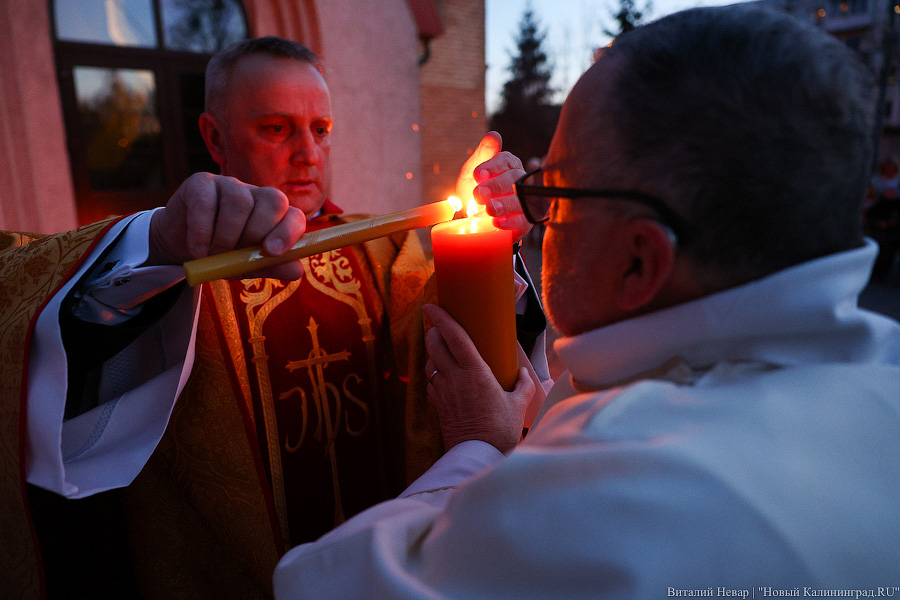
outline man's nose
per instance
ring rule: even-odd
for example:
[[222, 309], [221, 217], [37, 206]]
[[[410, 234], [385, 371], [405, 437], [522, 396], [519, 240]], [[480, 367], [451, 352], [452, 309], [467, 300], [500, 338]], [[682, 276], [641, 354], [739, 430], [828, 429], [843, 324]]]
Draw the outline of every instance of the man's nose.
[[313, 164], [317, 162], [318, 158], [318, 150], [313, 133], [307, 130], [303, 130], [298, 132], [292, 139], [293, 145], [291, 159], [292, 163], [299, 164]]

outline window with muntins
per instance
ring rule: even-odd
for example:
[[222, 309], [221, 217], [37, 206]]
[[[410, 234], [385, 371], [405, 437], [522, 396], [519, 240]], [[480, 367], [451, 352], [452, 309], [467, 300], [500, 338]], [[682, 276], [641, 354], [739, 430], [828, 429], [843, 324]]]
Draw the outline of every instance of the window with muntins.
[[241, 0], [51, 0], [53, 40], [79, 223], [88, 223], [110, 216], [162, 205], [186, 177], [197, 171], [218, 171], [204, 147], [197, 124], [204, 105], [204, 71], [211, 54], [249, 35]]

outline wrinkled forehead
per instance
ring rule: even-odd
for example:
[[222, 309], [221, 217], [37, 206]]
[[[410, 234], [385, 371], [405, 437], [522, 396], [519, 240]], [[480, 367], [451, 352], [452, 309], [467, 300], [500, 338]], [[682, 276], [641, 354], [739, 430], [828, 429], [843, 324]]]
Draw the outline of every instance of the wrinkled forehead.
[[242, 57], [233, 65], [228, 77], [228, 85], [231, 93], [236, 93], [274, 86], [292, 86], [307, 89], [312, 93], [329, 96], [329, 90], [323, 76], [315, 66], [305, 61], [293, 58], [277, 56], [260, 53], [256, 53]]
[[244, 57], [235, 64], [228, 81], [225, 92], [228, 106], [241, 112], [288, 113], [301, 112], [319, 118], [331, 118], [330, 92], [321, 74], [312, 64], [295, 59], [255, 54]]

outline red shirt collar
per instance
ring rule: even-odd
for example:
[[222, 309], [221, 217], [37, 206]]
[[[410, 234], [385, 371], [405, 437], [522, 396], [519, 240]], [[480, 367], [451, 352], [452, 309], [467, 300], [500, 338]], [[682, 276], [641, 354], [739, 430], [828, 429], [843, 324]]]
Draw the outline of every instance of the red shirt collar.
[[339, 207], [326, 198], [322, 206], [320, 214], [317, 216], [323, 216], [341, 214], [343, 213], [343, 210]]

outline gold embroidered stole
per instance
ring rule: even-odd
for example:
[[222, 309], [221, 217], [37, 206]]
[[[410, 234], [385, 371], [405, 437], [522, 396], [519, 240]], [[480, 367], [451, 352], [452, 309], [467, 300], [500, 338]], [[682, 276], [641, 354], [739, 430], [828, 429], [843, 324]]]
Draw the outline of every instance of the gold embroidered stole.
[[[219, 320], [236, 394], [249, 410], [260, 441], [261, 457], [271, 482], [273, 503], [283, 537], [293, 543], [312, 540], [357, 512], [400, 491], [407, 484], [409, 450], [413, 452], [416, 475], [440, 455], [440, 437], [435, 415], [424, 397], [423, 350], [420, 309], [431, 270], [414, 235], [402, 235], [398, 239], [384, 238], [369, 246], [347, 248], [304, 259], [305, 277], [295, 283], [261, 279], [213, 283], [209, 287]], [[345, 220], [332, 217], [320, 221], [319, 226], [329, 226]], [[412, 429], [413, 445], [406, 447]], [[410, 360], [418, 365], [410, 371]]]

